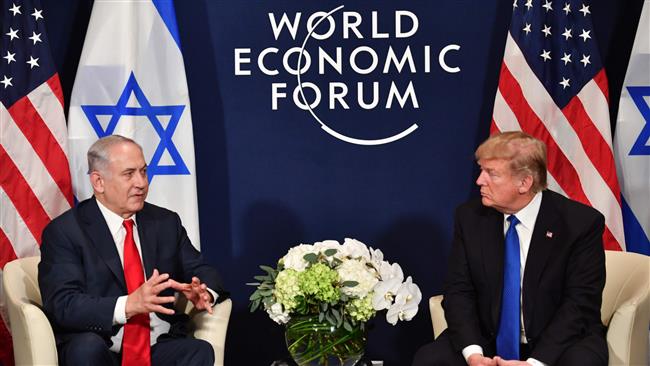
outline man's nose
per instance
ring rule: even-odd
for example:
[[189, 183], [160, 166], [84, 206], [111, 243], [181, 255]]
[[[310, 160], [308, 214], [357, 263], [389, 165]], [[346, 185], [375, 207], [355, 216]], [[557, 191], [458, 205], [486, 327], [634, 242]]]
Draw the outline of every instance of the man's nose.
[[488, 174], [484, 171], [481, 171], [479, 175], [476, 180], [476, 184], [479, 186], [485, 185], [486, 180], [485, 175], [486, 174]]
[[144, 188], [148, 183], [148, 178], [146, 172], [140, 172], [137, 174], [136, 185], [137, 187]]

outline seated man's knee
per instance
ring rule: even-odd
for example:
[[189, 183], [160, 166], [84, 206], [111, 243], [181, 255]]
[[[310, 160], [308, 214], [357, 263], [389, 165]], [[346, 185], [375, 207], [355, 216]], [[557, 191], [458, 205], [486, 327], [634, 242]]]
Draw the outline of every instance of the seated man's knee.
[[110, 365], [114, 362], [109, 347], [105, 340], [100, 336], [95, 333], [89, 332], [79, 334], [72, 336], [62, 345], [59, 357], [62, 364], [77, 365]]
[[192, 356], [190, 363], [194, 365], [214, 365], [214, 351], [212, 345], [208, 342], [204, 340], [198, 339], [192, 339], [191, 346], [192, 350], [190, 353]]

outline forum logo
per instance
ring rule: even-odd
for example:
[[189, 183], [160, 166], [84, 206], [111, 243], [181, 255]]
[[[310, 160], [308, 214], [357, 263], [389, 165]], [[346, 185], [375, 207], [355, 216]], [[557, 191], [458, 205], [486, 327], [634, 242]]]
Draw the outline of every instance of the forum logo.
[[[251, 70], [271, 77], [292, 76], [292, 82], [272, 82], [270, 86], [270, 109], [275, 111], [285, 108], [299, 108], [309, 114], [323, 131], [334, 138], [352, 144], [369, 146], [386, 144], [403, 139], [416, 131], [419, 127], [417, 119], [407, 121], [399, 115], [411, 115], [420, 108], [415, 77], [420, 73], [429, 74], [435, 66], [435, 52], [430, 45], [412, 41], [419, 30], [420, 20], [416, 14], [408, 10], [395, 10], [388, 15], [391, 19], [382, 18], [379, 11], [358, 12], [345, 10], [343, 4], [328, 12], [318, 11], [308, 16], [306, 23], [302, 23], [303, 13], [286, 14], [267, 13], [270, 26], [275, 41], [290, 37], [294, 45], [284, 50], [272, 46], [255, 53], [251, 48], [234, 48], [234, 71], [236, 76], [252, 76]], [[400, 130], [386, 132], [383, 136], [365, 137], [358, 123], [364, 123], [363, 128], [369, 128], [379, 117], [358, 114], [363, 112], [392, 116]], [[451, 43], [443, 46], [437, 53], [437, 64], [444, 73], [457, 73], [461, 71], [460, 67], [448, 63], [447, 54], [460, 51], [460, 45]], [[299, 36], [301, 25], [307, 29], [304, 37]], [[390, 30], [381, 28], [382, 20], [384, 26], [390, 23]]]

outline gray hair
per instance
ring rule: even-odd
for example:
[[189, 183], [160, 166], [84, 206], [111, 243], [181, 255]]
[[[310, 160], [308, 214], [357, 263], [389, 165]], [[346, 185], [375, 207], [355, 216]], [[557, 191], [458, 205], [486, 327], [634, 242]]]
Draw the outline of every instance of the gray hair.
[[99, 139], [92, 144], [87, 153], [88, 167], [88, 174], [94, 171], [106, 172], [106, 168], [110, 159], [109, 151], [113, 146], [125, 143], [130, 143], [136, 145], [142, 150], [141, 146], [138, 143], [131, 139], [120, 135], [110, 135]]

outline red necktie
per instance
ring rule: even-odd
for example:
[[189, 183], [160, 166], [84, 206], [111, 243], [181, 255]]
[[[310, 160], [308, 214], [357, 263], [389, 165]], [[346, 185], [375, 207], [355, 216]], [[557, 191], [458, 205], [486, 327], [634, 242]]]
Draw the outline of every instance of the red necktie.
[[[149, 314], [139, 314], [129, 318], [124, 327], [122, 346], [122, 366], [147, 366], [151, 364], [150, 355], [150, 321]], [[124, 272], [128, 293], [130, 294], [143, 284], [145, 279], [141, 260], [133, 236], [133, 220], [124, 220], [123, 225], [126, 230], [126, 236], [124, 242]]]

